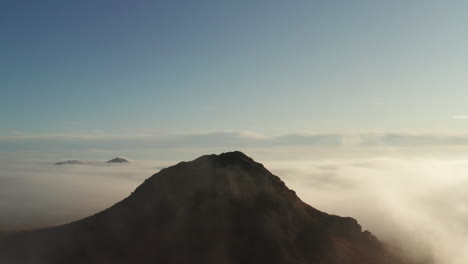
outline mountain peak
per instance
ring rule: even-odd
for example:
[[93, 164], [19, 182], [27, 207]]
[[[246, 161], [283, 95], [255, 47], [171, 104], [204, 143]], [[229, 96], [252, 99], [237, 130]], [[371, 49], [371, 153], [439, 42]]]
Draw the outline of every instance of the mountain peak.
[[240, 166], [244, 168], [255, 167], [263, 169], [265, 171], [267, 171], [263, 165], [263, 164], [257, 162], [247, 155], [240, 151], [233, 151], [229, 152], [226, 152], [219, 154], [204, 155], [190, 162], [182, 162], [185, 164], [191, 163], [191, 162], [195, 163], [202, 162], [209, 162], [211, 165], [220, 167], [233, 166]]
[[227, 152], [217, 155], [215, 155], [219, 161], [225, 164], [230, 164], [240, 163], [249, 164], [253, 166], [259, 166], [263, 167], [263, 165], [262, 164], [255, 161], [250, 157], [240, 151], [233, 151], [231, 152]]
[[166, 168], [155, 174], [149, 178], [135, 190], [134, 194], [151, 197], [157, 194], [165, 193], [168, 195], [179, 195], [183, 196], [190, 195], [199, 192], [222, 193], [224, 195], [231, 195], [234, 197], [248, 197], [263, 192], [276, 192], [289, 193], [288, 195], [296, 195], [293, 191], [289, 190], [281, 179], [270, 172], [260, 163], [255, 162], [252, 158], [239, 151], [222, 153], [218, 155], [214, 154], [202, 156], [192, 161], [181, 162], [176, 165]]
[[197, 161], [207, 159], [222, 161], [224, 161], [228, 163], [235, 163], [243, 161], [244, 162], [255, 162], [254, 160], [242, 152], [240, 151], [232, 151], [228, 152], [224, 152], [220, 154], [214, 154], [204, 155], [192, 161]]
[[229, 152], [225, 152], [218, 155], [214, 154], [213, 155], [217, 156], [217, 157], [222, 159], [237, 160], [243, 160], [254, 161], [254, 160], [242, 152], [240, 151], [233, 151]]

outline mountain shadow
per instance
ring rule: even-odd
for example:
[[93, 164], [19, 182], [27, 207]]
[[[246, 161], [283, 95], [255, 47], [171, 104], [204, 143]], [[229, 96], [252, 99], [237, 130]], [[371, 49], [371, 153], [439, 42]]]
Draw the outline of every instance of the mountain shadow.
[[403, 262], [393, 257], [371, 233], [362, 231], [360, 225], [353, 218], [330, 215], [314, 208], [301, 201], [279, 178], [271, 173], [261, 164], [256, 162], [241, 152], [231, 152], [218, 155], [208, 155], [164, 169], [147, 179], [128, 197], [102, 212], [69, 224], [41, 230], [18, 233], [0, 239], [0, 263], [19, 264], [92, 263], [107, 263], [216, 264], [403, 264]]

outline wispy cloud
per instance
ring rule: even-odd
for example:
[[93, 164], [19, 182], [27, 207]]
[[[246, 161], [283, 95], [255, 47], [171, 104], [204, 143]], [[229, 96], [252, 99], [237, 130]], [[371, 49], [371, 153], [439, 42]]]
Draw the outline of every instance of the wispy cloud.
[[275, 136], [270, 136], [259, 133], [248, 131], [216, 131], [214, 132], [198, 132], [194, 133], [154, 134], [149, 133], [145, 134], [140, 133], [136, 134], [116, 134], [94, 133], [72, 134], [60, 134], [58, 133], [44, 134], [20, 133], [22, 132], [0, 134], [0, 142], [42, 141], [55, 142], [74, 142], [98, 144], [103, 144], [114, 143], [120, 145], [125, 144], [159, 147], [176, 147], [183, 146], [187, 147], [194, 146], [213, 146], [226, 145], [249, 146], [296, 145], [318, 145], [322, 146], [331, 145], [335, 146], [340, 144], [342, 135], [333, 133], [318, 134], [310, 133], [294, 133]]
[[[99, 133], [51, 134], [36, 134], [17, 132], [10, 132], [0, 133], [0, 153], [10, 155], [14, 152], [21, 153], [29, 152], [44, 155], [52, 155], [56, 157], [57, 161], [71, 159], [109, 159], [116, 156], [122, 156], [137, 159], [172, 159], [189, 158], [208, 153], [214, 153], [235, 150], [240, 150], [252, 153], [265, 153], [263, 157], [284, 156], [292, 150], [300, 157], [305, 153], [312, 154], [320, 157], [326, 154], [331, 157], [360, 155], [364, 152], [386, 153], [398, 151], [419, 151], [418, 154], [433, 153], [440, 150], [449, 153], [468, 149], [468, 133], [428, 132], [391, 132], [369, 133], [356, 132], [342, 133], [335, 132], [325, 133], [291, 133], [276, 135], [267, 135], [250, 131], [209, 131], [207, 132], [162, 134], [154, 133], [116, 134]], [[418, 150], [423, 148], [432, 150], [423, 152]]]
[[406, 133], [402, 132], [400, 133], [390, 133], [374, 134], [370, 133], [361, 135], [360, 145], [368, 147], [377, 146], [404, 147], [421, 147], [456, 146], [468, 146], [468, 134], [440, 133]]
[[123, 156], [132, 159], [172, 159], [189, 158], [208, 153], [215, 153], [236, 150], [248, 151], [261, 149], [264, 153], [271, 155], [274, 150], [278, 153], [287, 148], [330, 149], [341, 146], [341, 134], [328, 133], [321, 134], [295, 133], [280, 135], [266, 135], [249, 131], [208, 131], [209, 132], [161, 134], [156, 133], [122, 134], [88, 133], [80, 134], [44, 134], [10, 133], [0, 134], [0, 154], [6, 154], [10, 156], [14, 153], [23, 154], [27, 152], [43, 155], [52, 154], [58, 161], [72, 159], [109, 159], [116, 156]]
[[468, 115], [455, 115], [451, 118], [456, 119], [468, 119]]

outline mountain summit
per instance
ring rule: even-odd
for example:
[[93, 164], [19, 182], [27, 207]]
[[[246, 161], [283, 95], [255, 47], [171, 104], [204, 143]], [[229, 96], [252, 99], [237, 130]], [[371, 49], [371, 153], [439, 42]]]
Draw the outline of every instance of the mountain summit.
[[339, 264], [398, 264], [402, 263], [391, 256], [377, 239], [367, 231], [363, 232], [355, 219], [326, 214], [304, 203], [276, 176], [271, 173], [263, 166], [241, 152], [236, 151], [217, 155], [208, 155], [164, 169], [147, 179], [128, 197], [111, 207], [97, 214], [69, 224], [42, 230], [19, 233], [0, 241], [0, 263], [36, 264], [73, 263], [104, 263], [219, 264], [223, 263], [240, 264]]

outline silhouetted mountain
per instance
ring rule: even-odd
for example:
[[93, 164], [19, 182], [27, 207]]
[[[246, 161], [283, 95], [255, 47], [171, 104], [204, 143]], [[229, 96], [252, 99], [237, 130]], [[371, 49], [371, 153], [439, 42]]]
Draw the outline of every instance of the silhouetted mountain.
[[381, 243], [369, 231], [362, 232], [361, 227], [353, 218], [330, 215], [320, 211], [304, 203], [276, 176], [271, 173], [262, 165], [240, 152], [231, 152], [218, 155], [207, 155], [190, 162], [183, 162], [162, 170], [146, 180], [128, 197], [111, 207], [97, 214], [69, 224], [43, 230], [21, 233], [8, 237], [0, 242], [0, 263], [20, 264], [91, 263], [103, 263], [220, 264], [225, 263], [242, 264], [402, 264], [387, 252]]
[[123, 158], [115, 157], [117, 158], [115, 158], [111, 160], [107, 161], [107, 163], [129, 163], [129, 161]]
[[69, 161], [64, 161], [55, 163], [55, 165], [79, 165], [84, 164], [84, 163], [78, 160], [67, 160]]

